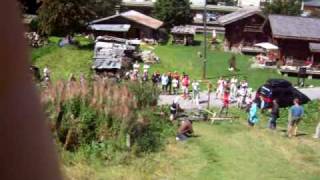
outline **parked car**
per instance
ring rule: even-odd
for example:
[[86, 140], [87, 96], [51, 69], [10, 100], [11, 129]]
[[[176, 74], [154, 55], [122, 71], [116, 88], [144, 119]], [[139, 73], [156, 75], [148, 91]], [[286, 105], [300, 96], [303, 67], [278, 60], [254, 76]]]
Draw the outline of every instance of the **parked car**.
[[308, 103], [310, 100], [308, 97], [297, 89], [293, 87], [291, 83], [289, 81], [282, 79], [269, 79], [266, 83], [259, 88], [258, 89], [256, 95], [256, 100], [257, 100], [260, 107], [261, 101], [260, 97], [261, 97], [265, 103], [265, 104], [263, 108], [267, 109], [272, 107], [272, 103], [273, 99], [277, 99], [280, 107], [288, 107], [292, 105], [293, 105], [293, 99], [298, 98], [302, 104]]

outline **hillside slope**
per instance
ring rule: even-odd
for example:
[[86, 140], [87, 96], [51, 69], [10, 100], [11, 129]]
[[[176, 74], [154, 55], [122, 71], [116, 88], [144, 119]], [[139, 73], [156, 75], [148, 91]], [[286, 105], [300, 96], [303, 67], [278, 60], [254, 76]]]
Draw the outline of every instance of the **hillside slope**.
[[134, 160], [133, 163], [113, 166], [103, 166], [91, 167], [81, 164], [66, 169], [68, 175], [72, 179], [165, 179], [246, 179], [291, 179], [303, 180], [312, 179], [320, 179], [320, 142], [310, 139], [310, 135], [302, 136], [292, 139], [285, 138], [281, 131], [273, 132], [262, 128], [250, 129], [245, 126], [244, 122], [224, 123], [213, 125], [203, 122], [195, 123], [195, 130], [197, 137], [193, 138], [186, 142], [176, 142], [173, 138], [167, 146], [165, 151]]

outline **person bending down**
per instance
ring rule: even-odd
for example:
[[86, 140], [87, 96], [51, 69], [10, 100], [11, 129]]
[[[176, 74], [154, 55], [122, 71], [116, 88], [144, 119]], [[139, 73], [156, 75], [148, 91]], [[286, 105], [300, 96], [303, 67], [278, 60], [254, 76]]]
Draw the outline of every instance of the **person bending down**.
[[185, 140], [193, 134], [192, 121], [190, 120], [183, 120], [183, 122], [182, 120], [179, 128], [178, 131], [176, 138], [176, 140], [180, 141], [184, 141]]

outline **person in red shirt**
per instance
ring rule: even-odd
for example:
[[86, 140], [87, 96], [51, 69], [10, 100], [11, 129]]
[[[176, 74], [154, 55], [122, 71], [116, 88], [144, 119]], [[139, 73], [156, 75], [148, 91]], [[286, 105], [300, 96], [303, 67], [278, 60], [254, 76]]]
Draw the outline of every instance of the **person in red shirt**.
[[226, 88], [223, 94], [222, 100], [223, 104], [221, 109], [219, 113], [219, 116], [221, 116], [224, 112], [227, 117], [228, 113], [228, 112], [230, 100], [230, 93], [229, 88]]

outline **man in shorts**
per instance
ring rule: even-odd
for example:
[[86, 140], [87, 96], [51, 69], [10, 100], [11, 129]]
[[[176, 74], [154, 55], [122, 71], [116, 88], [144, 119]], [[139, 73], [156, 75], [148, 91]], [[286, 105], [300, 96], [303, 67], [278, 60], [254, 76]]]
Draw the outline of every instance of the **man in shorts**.
[[287, 130], [289, 139], [290, 138], [297, 135], [297, 131], [298, 127], [297, 127], [303, 116], [304, 112], [304, 110], [302, 106], [300, 106], [299, 101], [299, 99], [295, 98], [293, 102], [295, 104], [290, 108], [289, 112], [289, 116], [288, 131]]

